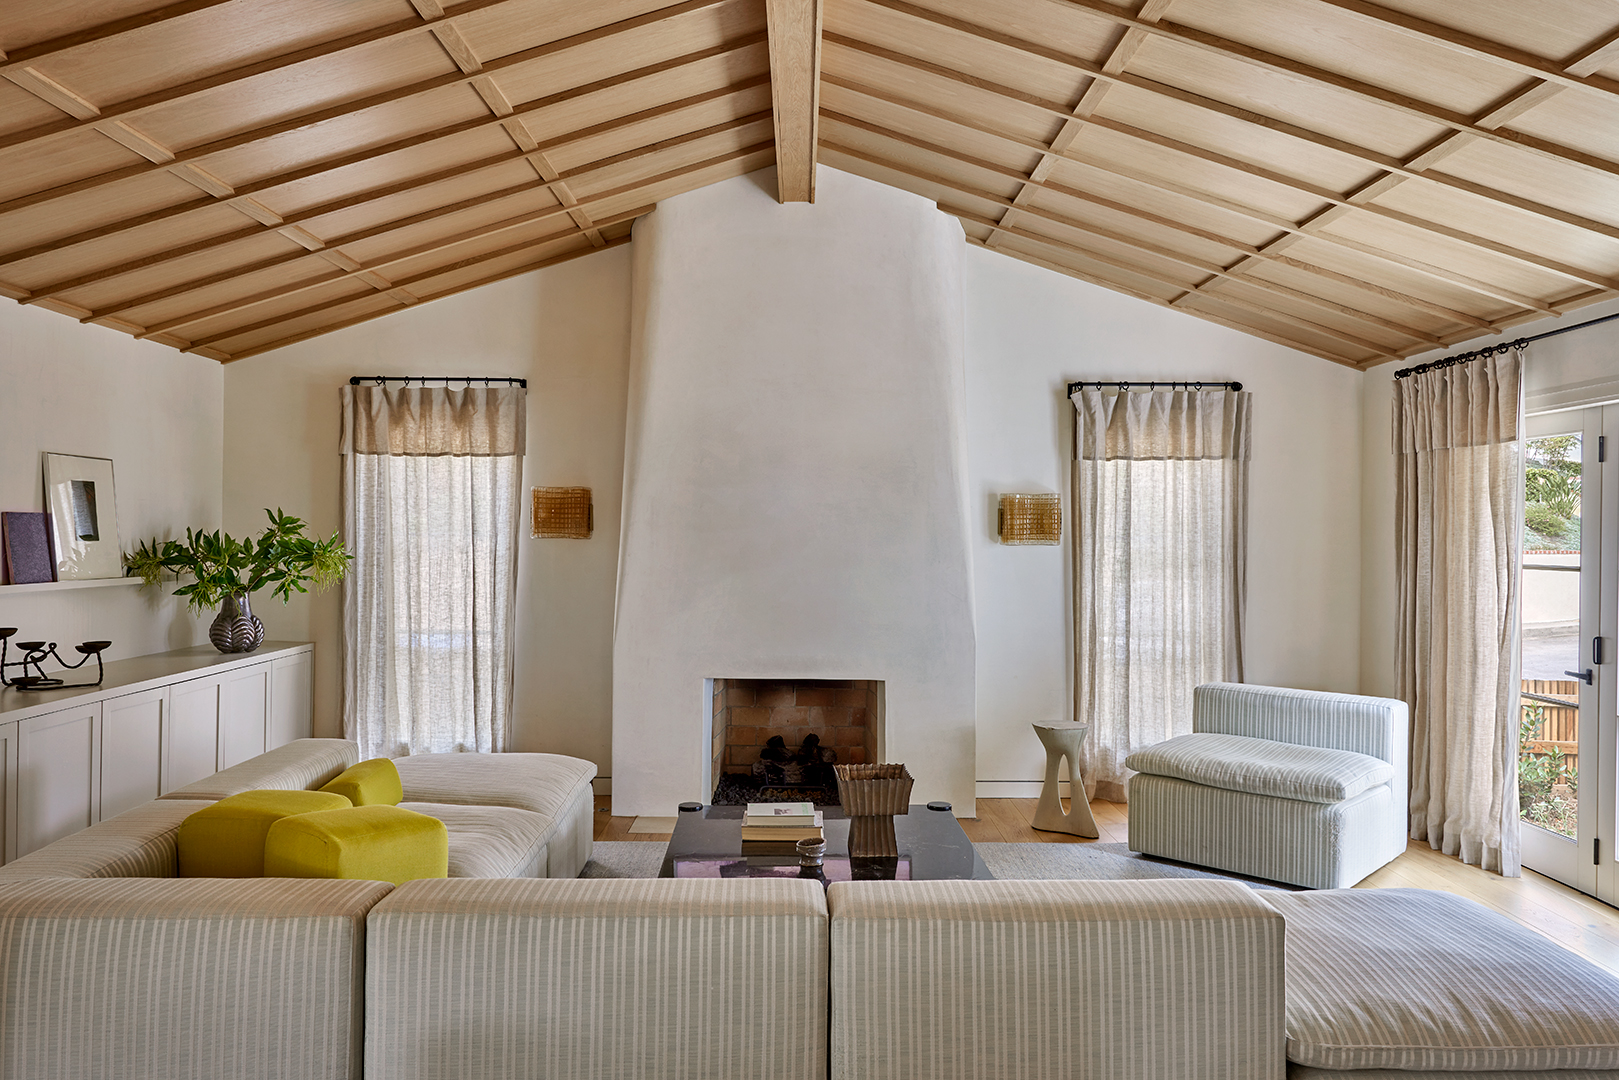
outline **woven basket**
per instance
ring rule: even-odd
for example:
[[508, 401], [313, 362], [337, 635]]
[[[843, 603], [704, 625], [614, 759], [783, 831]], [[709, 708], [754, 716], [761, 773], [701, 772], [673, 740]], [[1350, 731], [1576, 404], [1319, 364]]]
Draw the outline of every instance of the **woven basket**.
[[846, 817], [898, 815], [907, 814], [913, 780], [902, 763], [834, 765], [840, 799]]

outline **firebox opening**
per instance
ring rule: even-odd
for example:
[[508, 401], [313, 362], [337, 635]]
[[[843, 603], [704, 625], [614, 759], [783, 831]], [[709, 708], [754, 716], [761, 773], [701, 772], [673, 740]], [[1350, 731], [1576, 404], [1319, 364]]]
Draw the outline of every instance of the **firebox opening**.
[[807, 801], [819, 806], [839, 805], [832, 765], [881, 761], [884, 682], [878, 680], [764, 679], [713, 678], [712, 682], [712, 774], [715, 781], [713, 805], [740, 805], [748, 802]]

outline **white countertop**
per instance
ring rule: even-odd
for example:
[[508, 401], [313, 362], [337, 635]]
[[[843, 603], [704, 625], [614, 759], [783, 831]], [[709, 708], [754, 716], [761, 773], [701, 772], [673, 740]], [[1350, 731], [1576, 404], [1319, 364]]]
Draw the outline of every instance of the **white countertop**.
[[[221, 654], [209, 644], [179, 650], [107, 662], [101, 686], [40, 691], [23, 691], [7, 687], [0, 691], [0, 723], [56, 711], [79, 701], [87, 702], [130, 694], [227, 670], [266, 662], [281, 656], [312, 650], [312, 643], [267, 641], [251, 653]], [[95, 678], [95, 663], [93, 658], [78, 670], [46, 673], [72, 682]], [[13, 640], [7, 659], [21, 659], [21, 653]], [[6, 675], [20, 674], [22, 669], [9, 669]], [[65, 651], [68, 656], [74, 655], [69, 645]]]

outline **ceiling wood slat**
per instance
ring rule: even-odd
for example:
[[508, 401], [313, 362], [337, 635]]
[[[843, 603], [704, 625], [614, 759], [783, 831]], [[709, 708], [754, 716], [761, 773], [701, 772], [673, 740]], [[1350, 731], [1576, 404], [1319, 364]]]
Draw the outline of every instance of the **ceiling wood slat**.
[[0, 74], [8, 69], [36, 62], [87, 44], [106, 40], [232, 2], [234, 0], [183, 0], [164, 7], [96, 25], [55, 38], [16, 48], [7, 55], [0, 55]]

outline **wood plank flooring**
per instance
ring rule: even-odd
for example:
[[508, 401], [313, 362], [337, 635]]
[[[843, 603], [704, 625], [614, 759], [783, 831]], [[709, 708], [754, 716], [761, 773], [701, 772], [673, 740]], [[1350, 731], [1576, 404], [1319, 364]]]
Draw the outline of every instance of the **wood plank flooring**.
[[[1619, 910], [1527, 869], [1521, 878], [1505, 878], [1468, 865], [1413, 841], [1404, 855], [1361, 882], [1358, 888], [1418, 888], [1448, 891], [1476, 901], [1545, 936], [1615, 974], [1619, 974]], [[1033, 830], [1030, 824], [1036, 804], [1035, 799], [978, 799], [978, 817], [959, 822], [974, 843], [1013, 842], [1068, 843], [1127, 843], [1127, 806], [1097, 800], [1090, 804], [1101, 836], [1095, 840]], [[596, 798], [595, 839], [667, 843], [668, 834], [628, 833], [634, 818], [610, 816], [608, 796]]]

